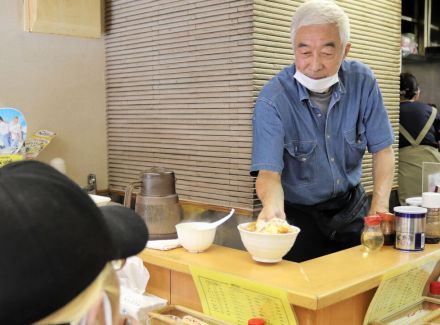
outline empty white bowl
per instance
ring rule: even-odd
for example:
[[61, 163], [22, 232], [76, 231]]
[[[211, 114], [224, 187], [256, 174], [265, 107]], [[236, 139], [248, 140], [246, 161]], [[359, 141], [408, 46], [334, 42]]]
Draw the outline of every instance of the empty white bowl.
[[416, 206], [421, 207], [422, 205], [422, 198], [421, 196], [419, 197], [411, 197], [406, 199], [405, 202], [407, 205], [412, 206]]
[[184, 223], [180, 223], [175, 226], [177, 231], [178, 238], [180, 243], [184, 248], [190, 252], [197, 253], [202, 252], [209, 248], [212, 244], [215, 238], [216, 228], [207, 227], [208, 223], [204, 222], [186, 222]]
[[91, 194], [89, 194], [89, 195], [98, 207], [108, 205], [111, 200], [111, 198], [109, 197], [97, 195]]
[[288, 252], [294, 244], [295, 241], [300, 230], [299, 228], [291, 225], [288, 233], [280, 234], [274, 234], [251, 231], [247, 230], [247, 228], [250, 223], [244, 223], [237, 226], [242, 241], [246, 249], [255, 261], [267, 263], [276, 263], [281, 261], [282, 259]]

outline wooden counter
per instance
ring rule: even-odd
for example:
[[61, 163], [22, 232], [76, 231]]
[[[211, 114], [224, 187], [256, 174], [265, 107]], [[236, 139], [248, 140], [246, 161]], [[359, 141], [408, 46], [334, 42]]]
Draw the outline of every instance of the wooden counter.
[[376, 289], [385, 273], [409, 263], [439, 254], [440, 244], [426, 246], [423, 252], [402, 252], [389, 247], [384, 247], [378, 252], [368, 254], [359, 246], [315, 259], [300, 263], [284, 261], [276, 264], [264, 264], [253, 261], [247, 252], [214, 245], [205, 252], [200, 254], [188, 253], [182, 248], [166, 251], [146, 249], [139, 254], [151, 274], [147, 291], [158, 296], [168, 299], [169, 303], [182, 305], [201, 311], [202, 307], [189, 269], [190, 264], [245, 278], [263, 284], [281, 289], [286, 292], [300, 324], [362, 324], [363, 318]]

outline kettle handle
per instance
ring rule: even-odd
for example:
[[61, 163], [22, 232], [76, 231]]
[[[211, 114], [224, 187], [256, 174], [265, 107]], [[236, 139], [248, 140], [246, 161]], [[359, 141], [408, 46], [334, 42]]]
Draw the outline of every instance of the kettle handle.
[[143, 183], [139, 181], [138, 181], [128, 184], [125, 190], [124, 199], [124, 206], [131, 208], [131, 197], [134, 187], [138, 187]]

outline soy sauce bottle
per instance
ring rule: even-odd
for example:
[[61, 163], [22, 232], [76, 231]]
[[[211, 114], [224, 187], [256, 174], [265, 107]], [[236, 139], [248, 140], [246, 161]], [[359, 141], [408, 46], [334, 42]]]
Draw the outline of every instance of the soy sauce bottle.
[[395, 244], [395, 236], [396, 238], [395, 229], [395, 218], [394, 214], [387, 212], [381, 212], [377, 214], [381, 217], [381, 227], [384, 237], [384, 245], [388, 245], [390, 246]]

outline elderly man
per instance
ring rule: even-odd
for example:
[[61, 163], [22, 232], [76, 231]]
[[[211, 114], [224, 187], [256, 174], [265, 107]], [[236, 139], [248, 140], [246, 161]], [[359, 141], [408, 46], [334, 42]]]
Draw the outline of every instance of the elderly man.
[[[393, 133], [376, 79], [370, 69], [360, 62], [345, 60], [350, 48], [349, 37], [349, 19], [343, 10], [332, 1], [312, 0], [301, 5], [292, 18], [291, 38], [295, 57], [295, 64], [287, 67], [270, 80], [261, 91], [255, 106], [253, 121], [253, 149], [251, 175], [257, 175], [256, 189], [263, 206], [258, 219], [286, 218], [288, 222], [299, 227], [301, 231], [294, 246], [285, 258], [294, 261], [303, 261], [360, 244], [360, 234], [363, 227], [363, 217], [376, 212], [387, 211], [394, 170]], [[362, 160], [366, 147], [373, 155], [373, 176], [374, 186], [371, 207], [360, 182]]]

